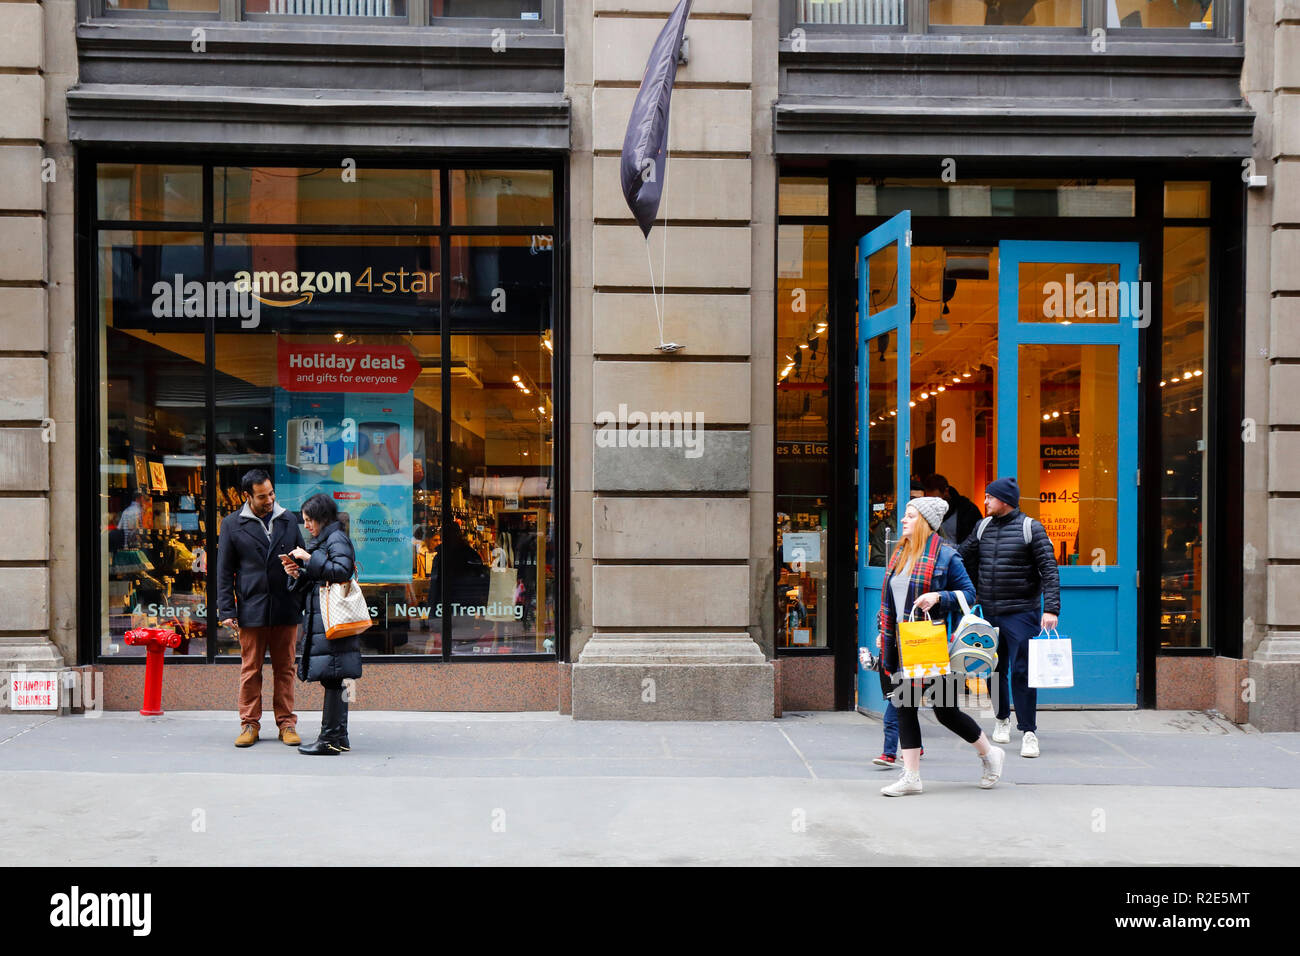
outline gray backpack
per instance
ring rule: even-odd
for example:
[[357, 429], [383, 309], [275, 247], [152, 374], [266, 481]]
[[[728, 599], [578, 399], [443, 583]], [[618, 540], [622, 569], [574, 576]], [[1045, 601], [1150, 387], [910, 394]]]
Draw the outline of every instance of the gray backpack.
[[[1032, 524], [1034, 519], [1027, 515], [1023, 517], [1023, 538], [1026, 545], [1030, 544], [1032, 540]], [[977, 540], [982, 540], [983, 534], [988, 524], [994, 519], [991, 516], [981, 519], [977, 526], [976, 533]]]

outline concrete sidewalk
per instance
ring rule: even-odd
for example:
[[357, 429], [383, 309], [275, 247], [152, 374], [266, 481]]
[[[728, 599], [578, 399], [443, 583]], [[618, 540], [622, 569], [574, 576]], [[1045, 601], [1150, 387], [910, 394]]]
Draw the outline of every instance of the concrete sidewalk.
[[[308, 758], [270, 738], [245, 751], [232, 746], [239, 724], [233, 713], [176, 712], [157, 719], [110, 712], [97, 718], [0, 715], [0, 837], [11, 850], [36, 854], [54, 864], [146, 864], [703, 863], [1187, 864], [1292, 865], [1300, 855], [1300, 734], [1260, 734], [1199, 712], [1045, 712], [1040, 721], [1043, 757], [1020, 759], [1014, 733], [1002, 782], [993, 791], [978, 790], [979, 762], [968, 747], [925, 713], [924, 795], [889, 801], [877, 791], [895, 775], [869, 765], [881, 742], [880, 721], [852, 713], [793, 714], [762, 723], [579, 722], [554, 714], [359, 713], [351, 715], [352, 752], [335, 758]], [[314, 737], [320, 714], [307, 713], [299, 725], [305, 739]]]

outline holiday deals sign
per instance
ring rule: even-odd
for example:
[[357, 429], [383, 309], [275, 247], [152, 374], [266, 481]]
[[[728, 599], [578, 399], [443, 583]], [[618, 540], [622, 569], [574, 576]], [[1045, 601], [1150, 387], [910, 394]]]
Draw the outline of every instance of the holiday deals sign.
[[278, 381], [281, 388], [297, 392], [333, 392], [337, 391], [393, 393], [409, 393], [421, 369], [420, 361], [407, 346], [327, 345], [309, 345], [291, 344], [280, 341], [278, 349]]
[[276, 390], [276, 485], [279, 498], [296, 506], [316, 492], [329, 494], [349, 517], [349, 532], [356, 551], [360, 581], [408, 581], [412, 573], [413, 401], [410, 391], [421, 368], [418, 358], [406, 346], [304, 345], [280, 342], [278, 353], [278, 386]]

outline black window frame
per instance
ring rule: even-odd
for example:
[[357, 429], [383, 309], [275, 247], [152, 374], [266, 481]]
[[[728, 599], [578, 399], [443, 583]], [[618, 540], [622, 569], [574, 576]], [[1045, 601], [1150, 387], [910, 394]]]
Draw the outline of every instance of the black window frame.
[[[265, 154], [105, 149], [83, 148], [76, 157], [76, 380], [77, 442], [78, 606], [87, 610], [77, 616], [78, 659], [83, 665], [144, 665], [144, 657], [120, 657], [102, 653], [100, 626], [102, 606], [99, 424], [103, 410], [99, 400], [100, 345], [98, 237], [101, 231], [117, 230], [203, 233], [205, 269], [212, 271], [214, 235], [231, 233], [346, 234], [363, 233], [437, 238], [443, 282], [440, 288], [439, 321], [442, 394], [441, 487], [449, 488], [451, 428], [451, 336], [493, 333], [491, 329], [452, 327], [449, 290], [452, 240], [469, 236], [550, 235], [553, 247], [551, 308], [553, 443], [551, 471], [554, 538], [549, 547], [554, 559], [555, 648], [552, 653], [452, 654], [451, 615], [442, 616], [441, 654], [363, 654], [363, 661], [376, 663], [561, 662], [569, 660], [570, 519], [569, 440], [570, 392], [567, 219], [569, 178], [567, 158], [542, 159], [514, 154], [475, 159], [406, 160], [348, 152], [362, 166], [439, 171], [440, 193], [436, 225], [404, 228], [376, 226], [216, 223], [213, 208], [214, 169], [225, 166], [319, 167], [321, 155]], [[98, 217], [97, 170], [101, 164], [154, 164], [195, 165], [203, 168], [203, 221], [164, 221], [102, 220]], [[452, 169], [516, 169], [549, 170], [553, 178], [551, 226], [476, 226], [452, 224], [449, 190]], [[205, 321], [206, 488], [204, 500], [205, 546], [215, 562], [217, 534], [215, 412], [215, 323], [210, 316]], [[216, 654], [216, 640], [207, 640], [205, 654], [170, 657], [168, 663], [192, 666], [211, 664], [238, 665], [238, 655]], [[442, 494], [442, 525], [452, 520], [451, 494]], [[441, 602], [447, 607], [451, 583], [444, 575]], [[216, 609], [208, 599], [208, 627]]]

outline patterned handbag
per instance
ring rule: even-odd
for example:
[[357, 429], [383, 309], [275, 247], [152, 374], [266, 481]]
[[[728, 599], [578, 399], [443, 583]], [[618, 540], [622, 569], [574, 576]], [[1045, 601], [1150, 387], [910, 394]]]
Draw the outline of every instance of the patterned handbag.
[[327, 639], [334, 640], [358, 634], [368, 629], [372, 623], [368, 604], [354, 574], [348, 581], [320, 586], [319, 601]]

